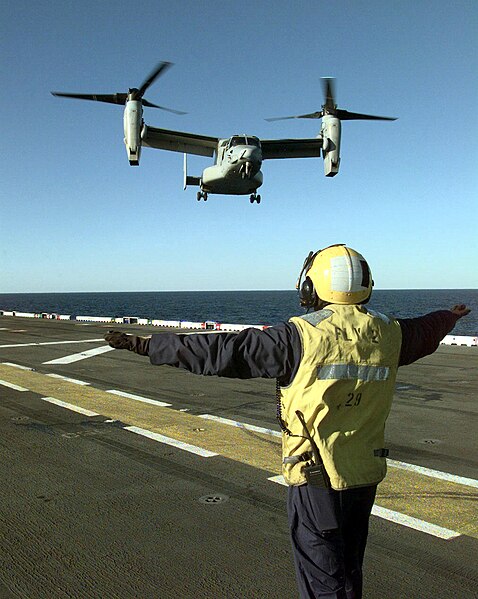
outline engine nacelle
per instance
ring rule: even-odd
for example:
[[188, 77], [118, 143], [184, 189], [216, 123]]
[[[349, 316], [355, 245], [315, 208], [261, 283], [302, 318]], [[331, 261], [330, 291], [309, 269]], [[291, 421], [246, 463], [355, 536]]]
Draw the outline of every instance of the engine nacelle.
[[339, 172], [340, 158], [341, 124], [340, 119], [330, 115], [324, 115], [322, 118], [321, 134], [323, 138], [322, 152], [324, 161], [324, 168], [325, 176], [329, 177], [333, 177]]
[[135, 166], [139, 165], [141, 149], [141, 130], [143, 122], [142, 116], [143, 110], [141, 101], [133, 100], [127, 100], [124, 112], [124, 141], [129, 162], [131, 166]]

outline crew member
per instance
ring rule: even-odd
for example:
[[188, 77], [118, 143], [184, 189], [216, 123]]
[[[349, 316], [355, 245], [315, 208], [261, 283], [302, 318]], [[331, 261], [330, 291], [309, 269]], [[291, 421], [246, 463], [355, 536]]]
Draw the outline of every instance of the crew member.
[[365, 308], [371, 295], [373, 282], [369, 266], [361, 254], [344, 245], [334, 245], [307, 256], [297, 284], [301, 305], [314, 311], [264, 330], [250, 328], [238, 333], [196, 334], [160, 333], [148, 338], [110, 331], [105, 338], [113, 348], [130, 350], [149, 357], [152, 364], [176, 366], [197, 374], [247, 379], [257, 377], [278, 379], [277, 413], [282, 432], [283, 474], [288, 486], [288, 516], [300, 598], [357, 599], [362, 598], [362, 566], [368, 531], [368, 524], [378, 484], [385, 476], [387, 450], [384, 445], [384, 427], [391, 406], [397, 369], [435, 351], [443, 337], [452, 330], [457, 320], [471, 311], [464, 304], [411, 319], [397, 319]]

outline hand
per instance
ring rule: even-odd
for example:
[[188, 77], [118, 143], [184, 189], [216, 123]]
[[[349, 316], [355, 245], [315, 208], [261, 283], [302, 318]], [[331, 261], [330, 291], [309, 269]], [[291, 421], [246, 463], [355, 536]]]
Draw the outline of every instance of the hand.
[[458, 304], [460, 305], [455, 305], [450, 311], [454, 314], [460, 318], [469, 314], [471, 310], [468, 308], [463, 304]]
[[150, 338], [141, 337], [124, 333], [117, 331], [109, 331], [104, 337], [110, 346], [116, 349], [126, 349], [142, 355], [148, 355]]
[[132, 336], [118, 331], [109, 331], [104, 337], [111, 347], [118, 349], [125, 349], [132, 350]]

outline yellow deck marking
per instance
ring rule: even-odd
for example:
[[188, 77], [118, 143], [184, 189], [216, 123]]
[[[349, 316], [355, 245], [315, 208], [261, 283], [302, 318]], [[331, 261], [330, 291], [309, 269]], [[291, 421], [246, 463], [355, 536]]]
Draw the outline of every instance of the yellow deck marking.
[[[13, 384], [17, 384], [34, 392], [70, 403], [131, 425], [143, 428], [217, 453], [225, 457], [274, 474], [280, 473], [281, 453], [281, 440], [269, 435], [209, 420], [170, 408], [139, 402], [90, 387], [82, 387], [65, 380], [54, 379], [43, 374], [31, 371], [20, 370], [11, 366], [0, 364], [0, 378]], [[476, 506], [478, 501], [478, 489], [454, 482], [437, 479], [415, 472], [389, 467], [386, 479], [379, 485], [376, 504], [381, 506], [473, 537], [478, 538], [478, 522]]]
[[451, 482], [429, 477], [421, 474], [389, 467], [387, 476], [378, 487], [376, 503], [381, 506], [473, 537], [478, 538], [478, 518], [477, 513], [478, 489]]
[[90, 387], [82, 387], [64, 380], [54, 379], [38, 372], [20, 370], [13, 367], [0, 364], [0, 378], [9, 382], [22, 381], [22, 386], [36, 393], [61, 400], [101, 414], [109, 418], [165, 435], [190, 444], [202, 447], [234, 460], [271, 472], [276, 472], [281, 460], [280, 441], [265, 434], [248, 431], [212, 421], [208, 422], [196, 416], [166, 407], [162, 407], [133, 400]]

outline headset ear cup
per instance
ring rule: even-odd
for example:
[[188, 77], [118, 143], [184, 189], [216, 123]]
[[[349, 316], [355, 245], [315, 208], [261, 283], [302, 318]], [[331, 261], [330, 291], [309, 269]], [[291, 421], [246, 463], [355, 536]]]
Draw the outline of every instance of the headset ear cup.
[[306, 277], [301, 286], [300, 291], [300, 302], [302, 306], [307, 307], [313, 307], [317, 303], [318, 299], [313, 283], [310, 277]]

